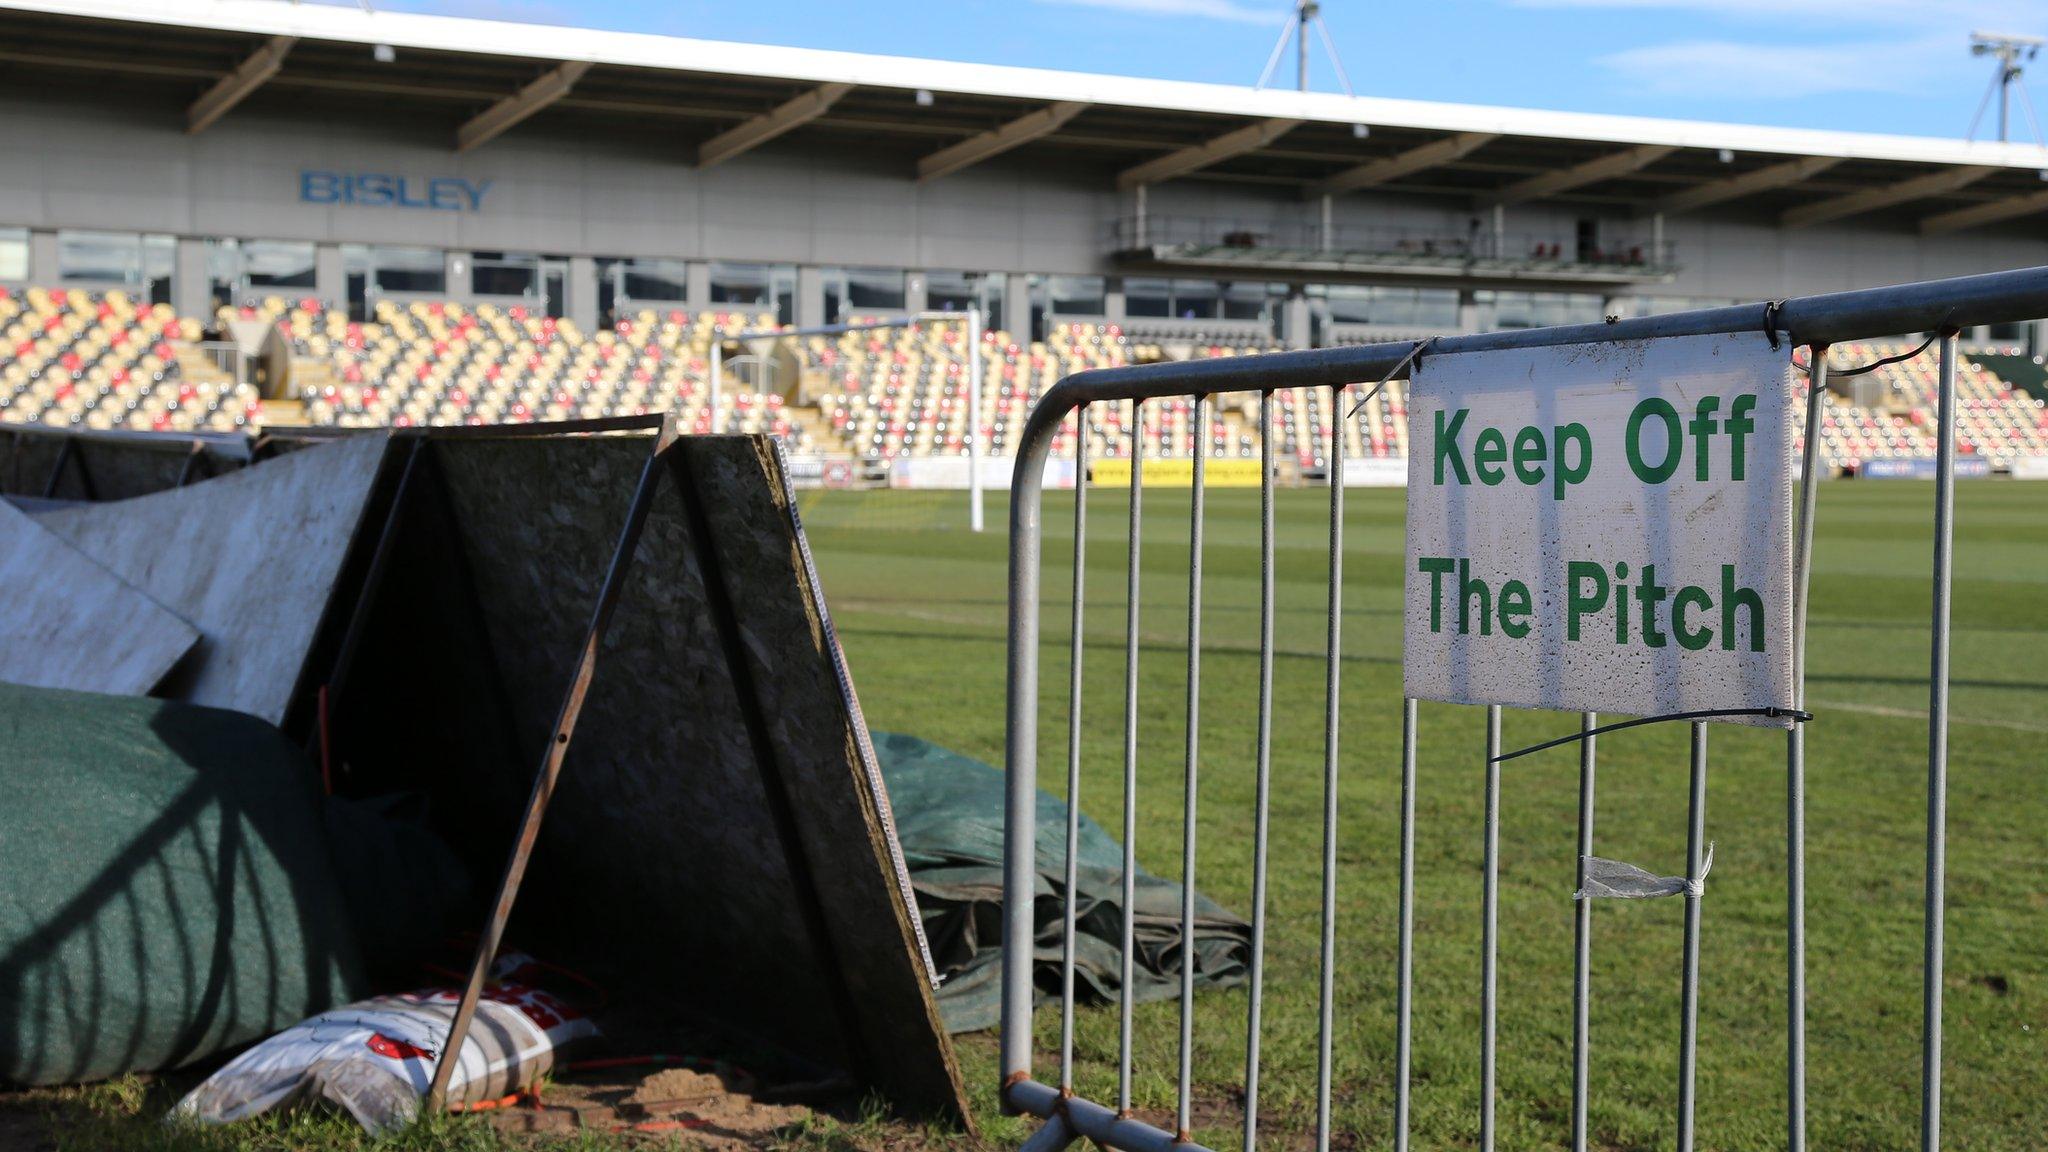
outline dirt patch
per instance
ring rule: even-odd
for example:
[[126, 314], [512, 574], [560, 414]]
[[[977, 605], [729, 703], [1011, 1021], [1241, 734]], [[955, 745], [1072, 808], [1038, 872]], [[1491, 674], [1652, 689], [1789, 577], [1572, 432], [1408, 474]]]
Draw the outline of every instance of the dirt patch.
[[749, 1152], [769, 1145], [783, 1132], [805, 1122], [846, 1094], [839, 1084], [763, 1086], [747, 1073], [724, 1067], [651, 1069], [626, 1069], [598, 1074], [570, 1073], [543, 1089], [539, 1100], [491, 1113], [491, 1123], [504, 1132], [565, 1134], [582, 1131], [645, 1136], [651, 1141], [674, 1141], [710, 1152]]

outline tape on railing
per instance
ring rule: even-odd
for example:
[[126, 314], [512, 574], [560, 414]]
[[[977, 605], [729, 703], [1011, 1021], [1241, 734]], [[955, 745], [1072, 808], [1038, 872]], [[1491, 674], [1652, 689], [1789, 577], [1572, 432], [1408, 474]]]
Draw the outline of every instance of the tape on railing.
[[1593, 856], [1582, 857], [1583, 885], [1574, 895], [1575, 900], [1602, 898], [1639, 899], [1683, 895], [1694, 898], [1703, 897], [1705, 879], [1712, 866], [1714, 847], [1710, 841], [1703, 860], [1698, 881], [1682, 876], [1660, 877], [1632, 864]]

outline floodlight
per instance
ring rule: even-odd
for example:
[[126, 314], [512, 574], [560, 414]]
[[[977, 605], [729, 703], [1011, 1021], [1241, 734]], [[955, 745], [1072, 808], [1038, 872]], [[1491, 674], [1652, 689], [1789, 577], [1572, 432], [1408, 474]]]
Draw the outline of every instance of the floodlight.
[[915, 103], [921, 107], [928, 107], [933, 105], [935, 101], [934, 94], [928, 89], [918, 89], [915, 93]]
[[396, 58], [396, 51], [392, 45], [385, 43], [380, 43], [373, 46], [372, 54], [375, 61], [382, 64], [389, 64], [394, 62]]
[[1719, 162], [1725, 164], [1732, 163], [1735, 158], [1735, 152], [1731, 149], [1723, 148], [1718, 151], [1717, 157]]
[[1370, 127], [1362, 123], [1357, 123], [1352, 126], [1352, 135], [1357, 139], [1365, 139], [1369, 137], [1371, 133]]

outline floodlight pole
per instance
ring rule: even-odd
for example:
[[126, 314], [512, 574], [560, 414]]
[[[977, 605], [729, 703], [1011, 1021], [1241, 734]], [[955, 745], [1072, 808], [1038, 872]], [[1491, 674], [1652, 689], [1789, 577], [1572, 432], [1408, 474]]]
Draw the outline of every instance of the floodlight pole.
[[1298, 91], [1304, 92], [1308, 91], [1310, 21], [1315, 18], [1318, 6], [1315, 0], [1300, 0], [1296, 8], [1297, 86]]

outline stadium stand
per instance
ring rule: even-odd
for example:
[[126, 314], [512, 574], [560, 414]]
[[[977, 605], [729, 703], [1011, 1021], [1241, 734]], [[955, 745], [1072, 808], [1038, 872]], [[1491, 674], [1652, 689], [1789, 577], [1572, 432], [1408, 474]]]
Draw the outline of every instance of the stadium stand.
[[[793, 454], [842, 456], [873, 463], [968, 452], [965, 325], [950, 320], [795, 339], [796, 387], [760, 392], [728, 370], [717, 411], [711, 410], [710, 359], [716, 333], [777, 330], [772, 315], [735, 311], [637, 310], [596, 333], [519, 307], [383, 299], [363, 323], [317, 299], [267, 296], [218, 310], [213, 322], [255, 318], [274, 325], [290, 346], [294, 398], [264, 406], [253, 385], [237, 382], [202, 349], [207, 325], [121, 293], [0, 287], [0, 420], [93, 429], [231, 430], [294, 417], [314, 425], [360, 427], [523, 422], [673, 411], [685, 432], [763, 432], [781, 437]], [[1065, 319], [1031, 343], [998, 329], [982, 333], [982, 434], [989, 455], [1006, 456], [1035, 401], [1058, 380], [1077, 371], [1164, 360], [1258, 355], [1279, 349], [1269, 337]], [[1858, 406], [1839, 375], [1824, 402], [1819, 449], [1828, 468], [1853, 471], [1872, 459], [1932, 456], [1937, 368], [1931, 354], [1876, 368]], [[2048, 399], [2015, 385], [2014, 378], [2040, 392], [2048, 371], [2012, 350], [1990, 348], [1967, 355], [1959, 368], [1959, 449], [2005, 469], [2017, 458], [2048, 456]], [[1334, 411], [1326, 391], [1276, 394], [1276, 452], [1285, 467], [1312, 475], [1325, 469]], [[1400, 458], [1408, 453], [1407, 384], [1396, 379], [1342, 423], [1347, 458]], [[1259, 453], [1257, 397], [1226, 397], [1214, 405], [1207, 434], [1212, 457], [1254, 457]], [[1144, 451], [1156, 459], [1192, 453], [1195, 402], [1181, 399], [1147, 405]], [[1091, 456], [1101, 460], [1130, 454], [1126, 405], [1095, 405], [1085, 414]], [[1846, 368], [1910, 351], [1905, 343], [1836, 345], [1833, 363]], [[1073, 452], [1072, 424], [1057, 439], [1055, 452]]]
[[103, 430], [229, 430], [254, 423], [262, 408], [254, 387], [234, 382], [193, 347], [201, 334], [197, 321], [177, 318], [167, 304], [140, 305], [124, 293], [30, 288], [16, 292], [0, 286], [0, 417], [8, 421]]
[[[1937, 402], [1937, 363], [1930, 354], [1879, 367], [1870, 375], [1882, 394], [1882, 404], [1862, 407], [1849, 403], [1832, 389], [1826, 397], [1820, 444], [1821, 458], [1833, 468], [1854, 470], [1873, 458], [1933, 457]], [[1986, 457], [1995, 468], [2007, 467], [2015, 457], [2048, 455], [2048, 415], [2042, 402], [2016, 389], [1976, 359], [1964, 356], [1957, 369], [1958, 416], [1957, 451]], [[1912, 344], [1864, 343], [1835, 346], [1830, 363], [1851, 367], [1910, 352]]]
[[236, 310], [241, 316], [274, 322], [292, 345], [295, 383], [310, 422], [348, 427], [525, 422], [673, 411], [687, 432], [766, 432], [785, 438], [794, 450], [808, 450], [810, 433], [790, 418], [781, 395], [724, 388], [717, 413], [711, 410], [709, 362], [712, 331], [772, 327], [771, 318], [727, 313], [639, 312], [587, 337], [571, 322], [487, 303], [471, 308], [440, 302], [378, 302], [375, 322], [359, 323], [315, 300], [269, 297]]

